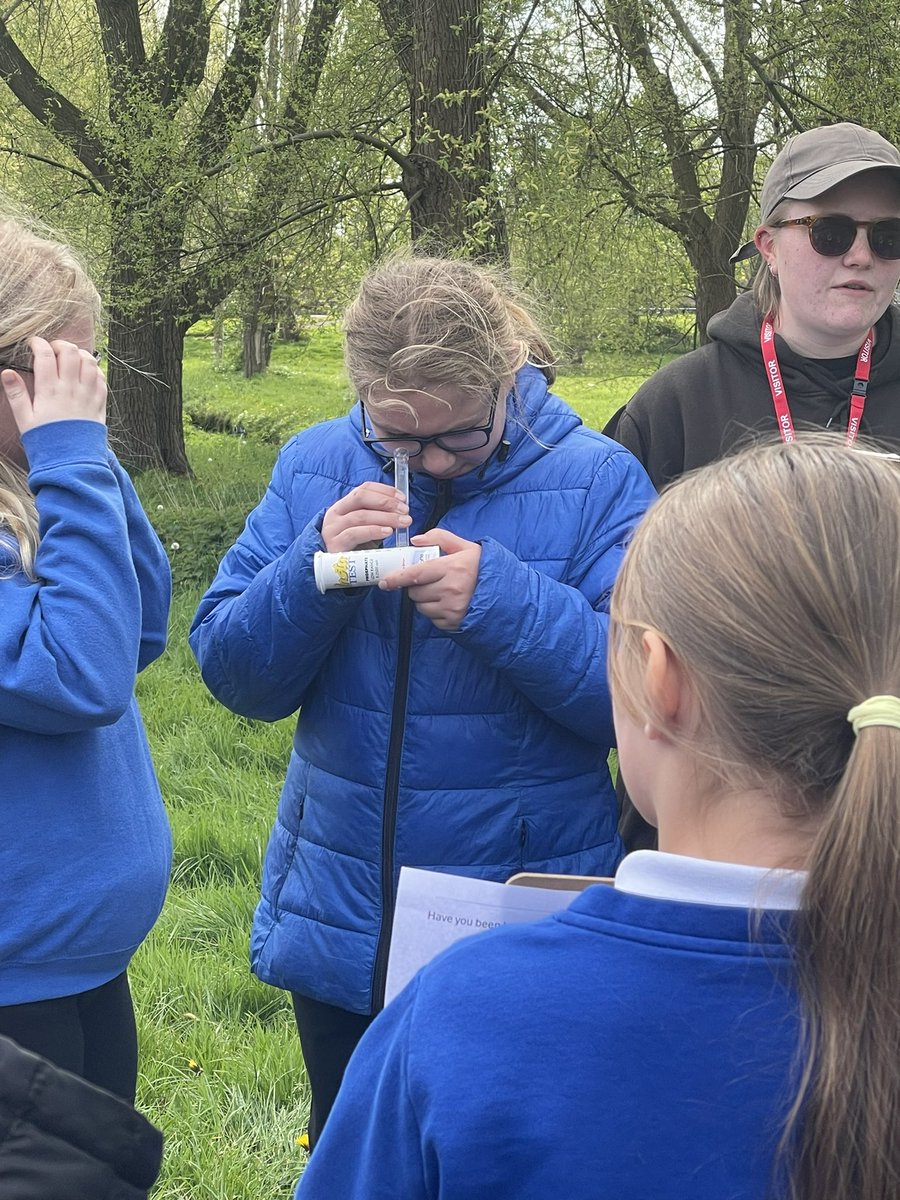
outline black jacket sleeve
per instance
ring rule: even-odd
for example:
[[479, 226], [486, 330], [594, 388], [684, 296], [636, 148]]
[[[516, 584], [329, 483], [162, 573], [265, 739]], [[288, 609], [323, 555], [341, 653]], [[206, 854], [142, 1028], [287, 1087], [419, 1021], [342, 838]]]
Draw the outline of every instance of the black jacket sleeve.
[[0, 1196], [24, 1200], [145, 1200], [158, 1175], [162, 1156], [162, 1134], [145, 1118], [120, 1099], [26, 1051], [9, 1039], [0, 1038]]

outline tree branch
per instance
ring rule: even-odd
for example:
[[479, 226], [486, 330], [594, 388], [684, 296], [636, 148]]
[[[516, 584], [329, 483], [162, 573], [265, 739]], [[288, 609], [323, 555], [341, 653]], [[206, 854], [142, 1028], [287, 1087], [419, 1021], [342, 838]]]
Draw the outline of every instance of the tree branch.
[[513, 60], [526, 34], [532, 20], [539, 6], [540, 0], [532, 0], [532, 5], [520, 29], [516, 35], [511, 46], [501, 62], [494, 70], [484, 86], [484, 95], [487, 99], [492, 95], [503, 75]]
[[[242, 154], [241, 162], [253, 156], [275, 152], [310, 141], [321, 140], [352, 140], [379, 150], [404, 170], [412, 168], [413, 164], [411, 160], [394, 146], [376, 137], [361, 132], [344, 130], [335, 128], [329, 129], [307, 131], [289, 136], [277, 142], [267, 142], [252, 148]], [[235, 160], [226, 159], [203, 172], [204, 177], [209, 178], [227, 171], [236, 165]]]
[[[699, 182], [688, 132], [685, 128], [680, 104], [671, 81], [660, 69], [653, 55], [641, 17], [641, 10], [635, 0], [607, 0], [611, 18], [626, 57], [633, 66], [651, 102], [654, 117], [670, 158], [670, 168], [676, 189], [681, 219], [691, 226], [708, 219], [702, 208]], [[700, 228], [692, 228], [692, 236], [700, 236]], [[667, 223], [659, 216], [660, 223]]]
[[706, 72], [717, 98], [721, 104], [722, 80], [714, 63], [688, 25], [682, 14], [672, 0], [660, 0], [679, 32]]
[[203, 0], [170, 0], [159, 42], [149, 61], [150, 70], [160, 105], [164, 108], [177, 107], [188, 92], [202, 82], [209, 50], [211, 18], [205, 13]]
[[768, 75], [759, 59], [748, 49], [746, 53], [747, 60], [755, 71], [772, 103], [777, 108], [786, 116], [792, 128], [798, 132], [804, 129], [803, 123], [782, 95], [782, 87], [772, 78]]
[[403, 192], [402, 181], [389, 181], [358, 191], [342, 193], [320, 200], [311, 201], [293, 212], [280, 217], [263, 228], [255, 229], [253, 233], [228, 242], [223, 239], [219, 245], [224, 260], [232, 267], [223, 273], [220, 269], [220, 261], [209, 262], [195, 269], [183, 288], [183, 306], [184, 319], [189, 325], [214, 308], [234, 290], [243, 273], [246, 255], [261, 245], [274, 234], [329, 208], [354, 200], [362, 199], [380, 193]]
[[291, 78], [284, 110], [283, 121], [287, 129], [302, 133], [307, 129], [311, 108], [316, 95], [337, 17], [341, 8], [342, 0], [313, 0], [304, 31], [295, 69]]
[[539, 110], [558, 124], [571, 120], [585, 121], [583, 114], [572, 111], [557, 101], [549, 97], [536, 86], [530, 79], [520, 73], [518, 77], [529, 98]]
[[129, 75], [137, 75], [146, 68], [146, 56], [139, 12], [136, 0], [94, 0], [100, 27], [103, 50], [110, 76], [110, 81], [113, 85], [115, 69], [124, 67]]
[[623, 202], [637, 214], [649, 218], [683, 238], [691, 232], [687, 223], [680, 217], [663, 207], [651, 204], [638, 190], [632, 180], [601, 153], [598, 157], [603, 169], [617, 181]]
[[242, 0], [235, 33], [235, 40], [220, 77], [198, 126], [196, 161], [202, 171], [224, 154], [245, 115], [257, 88], [266, 39], [271, 29], [278, 0]]
[[45, 80], [22, 52], [9, 30], [6, 21], [0, 17], [0, 76], [20, 102], [40, 124], [53, 133], [69, 148], [98, 183], [106, 190], [110, 188], [111, 180], [104, 162], [104, 146], [91, 130], [81, 110]]
[[0, 146], [0, 153], [11, 154], [41, 163], [70, 174], [85, 182], [91, 191], [98, 196], [102, 196], [103, 192], [93, 177], [87, 173], [47, 157], [25, 151], [13, 146]]
[[414, 78], [413, 44], [412, 33], [408, 18], [408, 7], [398, 0], [378, 0], [377, 6], [395, 56], [399, 68], [405, 79], [408, 87]]
[[845, 116], [820, 103], [804, 91], [784, 81], [777, 81], [769, 75], [761, 59], [748, 50], [746, 54], [747, 60], [753, 68], [771, 101], [787, 118], [794, 132], [803, 132], [807, 126], [785, 99], [785, 95], [791, 95], [832, 120], [845, 120]]

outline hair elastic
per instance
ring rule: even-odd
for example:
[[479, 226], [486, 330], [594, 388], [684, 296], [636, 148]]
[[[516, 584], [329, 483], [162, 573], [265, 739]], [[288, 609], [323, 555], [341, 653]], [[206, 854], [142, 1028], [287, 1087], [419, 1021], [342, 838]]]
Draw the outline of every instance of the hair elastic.
[[855, 734], [859, 733], [860, 729], [871, 726], [885, 726], [900, 729], [900, 697], [889, 695], [876, 695], [863, 701], [848, 711], [847, 718], [852, 725]]

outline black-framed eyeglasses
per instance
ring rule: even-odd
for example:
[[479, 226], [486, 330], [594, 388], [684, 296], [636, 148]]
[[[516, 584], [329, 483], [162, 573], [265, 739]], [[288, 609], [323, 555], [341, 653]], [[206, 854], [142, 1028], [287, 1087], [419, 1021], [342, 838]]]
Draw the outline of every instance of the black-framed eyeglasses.
[[487, 421], [482, 425], [468, 427], [430, 436], [396, 435], [380, 435], [372, 432], [363, 401], [359, 400], [363, 441], [379, 454], [389, 458], [398, 450], [406, 450], [411, 458], [420, 455], [425, 446], [432, 443], [453, 454], [480, 449], [488, 444], [493, 430], [500, 389], [498, 383], [492, 390], [490, 407]]
[[900, 260], [900, 218], [889, 218], [872, 221], [858, 221], [849, 216], [836, 214], [788, 219], [771, 222], [772, 227], [806, 226], [812, 248], [819, 254], [828, 257], [837, 257], [846, 254], [854, 244], [859, 228], [866, 229], [869, 246], [873, 254], [884, 260]]
[[[0, 365], [0, 369], [7, 369], [22, 373], [34, 374], [34, 370], [33, 365], [22, 365], [14, 363], [4, 363]], [[89, 352], [98, 364], [102, 361], [103, 353], [100, 349], [95, 349]]]

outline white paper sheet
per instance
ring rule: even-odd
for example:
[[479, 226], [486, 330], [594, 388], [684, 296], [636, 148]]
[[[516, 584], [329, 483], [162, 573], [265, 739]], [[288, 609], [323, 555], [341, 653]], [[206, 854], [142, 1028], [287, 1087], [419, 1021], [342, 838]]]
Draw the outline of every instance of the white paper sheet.
[[386, 1002], [390, 1001], [423, 965], [452, 943], [487, 928], [537, 920], [567, 907], [580, 892], [533, 887], [522, 887], [402, 866], [400, 874], [386, 984]]

